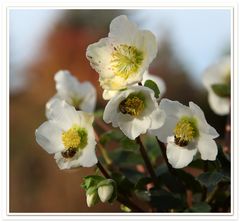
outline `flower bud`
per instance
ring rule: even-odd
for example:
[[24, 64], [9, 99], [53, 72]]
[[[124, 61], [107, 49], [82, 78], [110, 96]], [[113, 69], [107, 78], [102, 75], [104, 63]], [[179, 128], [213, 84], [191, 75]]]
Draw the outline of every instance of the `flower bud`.
[[90, 207], [94, 206], [98, 201], [98, 197], [97, 192], [95, 192], [91, 194], [87, 194], [86, 198], [87, 197], [86, 203], [87, 201], [87, 206]]
[[108, 185], [104, 185], [99, 187], [98, 189], [98, 193], [100, 200], [104, 203], [111, 199], [112, 195], [114, 191], [114, 187], [110, 184]]

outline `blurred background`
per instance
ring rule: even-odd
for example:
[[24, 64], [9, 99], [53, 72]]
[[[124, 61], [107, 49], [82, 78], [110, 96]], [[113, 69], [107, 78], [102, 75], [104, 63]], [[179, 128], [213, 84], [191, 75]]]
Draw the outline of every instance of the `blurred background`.
[[224, 55], [230, 53], [231, 27], [231, 15], [229, 10], [206, 9], [196, 10], [191, 9], [185, 10], [92, 10], [73, 10], [11, 9], [9, 14], [10, 64], [10, 212], [114, 212], [119, 211], [119, 204], [99, 204], [92, 208], [86, 207], [85, 194], [80, 187], [82, 177], [94, 172], [94, 169], [78, 169], [66, 171], [60, 171], [52, 157], [35, 143], [35, 129], [45, 120], [45, 104], [55, 93], [54, 74], [61, 69], [67, 69], [81, 81], [90, 81], [96, 86], [98, 94], [98, 109], [106, 104], [102, 99], [102, 92], [98, 82], [98, 74], [92, 70], [85, 56], [87, 46], [103, 37], [107, 36], [111, 20], [118, 15], [125, 14], [141, 28], [150, 30], [157, 36], [159, 49], [158, 54], [150, 67], [150, 72], [161, 77], [166, 83], [167, 91], [164, 97], [182, 102], [187, 105], [189, 101], [195, 102], [204, 110], [207, 120], [222, 136], [226, 119], [216, 115], [210, 110], [207, 100], [207, 93], [202, 84], [202, 74], [205, 69]]

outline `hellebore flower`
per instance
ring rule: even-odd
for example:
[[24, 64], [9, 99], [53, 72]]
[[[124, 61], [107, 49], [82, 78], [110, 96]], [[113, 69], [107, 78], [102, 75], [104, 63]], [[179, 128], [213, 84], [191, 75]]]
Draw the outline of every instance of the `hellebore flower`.
[[156, 99], [152, 90], [146, 87], [140, 86], [133, 86], [119, 93], [109, 101], [105, 108], [103, 116], [104, 122], [108, 123], [112, 122], [113, 127], [119, 127], [125, 135], [129, 138], [133, 140], [138, 136], [147, 132], [148, 129], [156, 129], [162, 126], [165, 117], [164, 112], [159, 109]]
[[56, 82], [56, 88], [57, 92], [55, 96], [52, 97], [46, 105], [46, 115], [48, 118], [49, 114], [51, 105], [56, 99], [60, 99], [66, 101], [68, 104], [73, 106], [77, 110], [81, 110], [87, 112], [93, 112], [95, 108], [96, 102], [96, 91], [94, 87], [90, 82], [86, 82], [80, 83], [77, 79], [77, 78], [71, 75], [71, 73], [65, 70], [61, 70], [56, 73], [54, 78]]
[[100, 39], [99, 41], [88, 46], [86, 55], [93, 69], [95, 69], [99, 74], [99, 78], [100, 84], [104, 90], [103, 98], [108, 100], [114, 96], [117, 91], [124, 89], [137, 83], [142, 81], [143, 74], [148, 68], [150, 64], [156, 56], [157, 52], [157, 42], [155, 36], [149, 31], [143, 30], [139, 30], [136, 24], [129, 21], [126, 15], [121, 15], [112, 20], [108, 37]]
[[206, 88], [208, 91], [208, 100], [211, 108], [216, 114], [221, 115], [227, 115], [230, 111], [230, 94], [231, 78], [230, 57], [231, 56], [227, 57], [224, 57], [220, 62], [209, 67], [205, 72], [203, 76], [203, 83]]
[[90, 167], [96, 164], [97, 160], [95, 152], [95, 146], [96, 144], [94, 131], [92, 125], [94, 118], [92, 114], [81, 111], [76, 111], [74, 107], [69, 105], [64, 101], [56, 99], [50, 106], [51, 111], [49, 114], [49, 120], [43, 123], [35, 132], [36, 138], [37, 143], [46, 151], [51, 154], [55, 154], [54, 157], [60, 169], [67, 169], [81, 166], [86, 167]]
[[162, 99], [159, 106], [161, 110], [165, 111], [166, 118], [164, 123], [161, 128], [151, 131], [151, 134], [156, 135], [160, 141], [167, 144], [167, 157], [170, 164], [175, 168], [182, 168], [186, 166], [190, 163], [197, 152], [200, 152], [201, 156], [201, 159], [214, 161], [216, 157], [218, 151], [216, 143], [213, 139], [219, 136], [215, 129], [207, 123], [203, 111], [197, 105], [192, 102], [190, 102], [188, 107], [176, 101], [172, 101], [167, 99]]

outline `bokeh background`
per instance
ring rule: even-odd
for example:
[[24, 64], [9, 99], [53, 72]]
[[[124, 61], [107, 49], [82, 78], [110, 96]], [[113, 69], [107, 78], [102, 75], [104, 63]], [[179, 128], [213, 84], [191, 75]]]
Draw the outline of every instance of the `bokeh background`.
[[111, 20], [118, 15], [125, 14], [132, 20], [138, 24], [140, 28], [151, 30], [158, 38], [159, 51], [157, 56], [150, 67], [150, 72], [161, 77], [167, 85], [167, 91], [164, 97], [182, 102], [187, 105], [189, 101], [194, 101], [204, 110], [208, 122], [216, 128], [222, 136], [226, 118], [217, 116], [210, 110], [207, 100], [207, 93], [202, 84], [202, 73], [210, 65], [226, 54], [230, 54], [231, 26], [231, 15], [229, 10], [210, 9], [140, 10], [89, 10], [11, 9], [9, 14], [10, 48], [10, 191], [10, 212], [119, 212], [118, 202], [112, 205], [101, 203], [92, 208], [86, 207], [85, 194], [80, 187], [82, 177], [94, 172], [94, 169], [78, 169], [66, 171], [60, 171], [52, 157], [35, 143], [35, 130], [45, 119], [45, 104], [51, 96], [55, 94], [54, 74], [61, 69], [66, 69], [70, 71], [81, 81], [90, 81], [96, 86], [98, 94], [98, 108], [103, 107], [106, 103], [101, 97], [102, 91], [98, 83], [98, 74], [92, 70], [85, 56], [87, 46], [92, 43], [107, 35]]

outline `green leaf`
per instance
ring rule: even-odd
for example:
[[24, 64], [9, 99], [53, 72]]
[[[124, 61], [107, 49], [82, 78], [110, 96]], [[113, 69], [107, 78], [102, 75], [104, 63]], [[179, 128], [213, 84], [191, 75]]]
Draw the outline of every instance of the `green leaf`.
[[93, 194], [93, 193], [97, 192], [97, 186], [92, 186], [88, 188], [86, 194], [89, 195]]
[[212, 172], [207, 172], [203, 173], [196, 178], [201, 184], [207, 187], [216, 186], [224, 177], [225, 176], [221, 173], [214, 171]]
[[166, 191], [162, 189], [158, 189], [156, 190], [151, 190], [150, 193], [150, 202], [152, 206], [157, 208], [159, 210], [157, 211], [164, 212], [169, 211], [172, 209], [182, 210], [186, 205], [186, 204], [182, 198], [181, 198], [177, 195]]
[[181, 181], [178, 177], [173, 175], [168, 172], [167, 172], [163, 174], [158, 178], [162, 181], [160, 182], [163, 183], [171, 192], [176, 193], [181, 193], [185, 194], [185, 189], [186, 191], [183, 181]]
[[187, 189], [189, 189], [193, 191], [193, 193], [201, 192], [202, 189], [200, 183], [196, 180], [195, 179], [192, 175], [182, 170], [176, 170], [176, 173], [180, 180], [181, 179], [185, 185]]
[[231, 84], [212, 84], [211, 87], [215, 94], [221, 97], [229, 97], [231, 92], [230, 85]]
[[127, 194], [131, 194], [131, 192], [132, 192], [134, 188], [134, 184], [130, 181], [123, 175], [119, 173], [112, 173], [111, 175], [112, 179], [116, 182], [117, 186], [117, 188], [121, 193], [122, 191]]
[[160, 94], [160, 91], [156, 83], [152, 80], [146, 80], [144, 84], [144, 86], [149, 88], [153, 90], [156, 98], [159, 98]]
[[136, 184], [135, 187], [136, 190], [146, 190], [146, 185], [150, 183], [151, 181], [152, 183], [152, 179], [149, 177], [143, 177], [139, 179]]
[[123, 137], [120, 141], [120, 143], [123, 149], [130, 150], [134, 150], [134, 151], [139, 148], [139, 146], [136, 142], [135, 140], [130, 140], [129, 138], [125, 137]]
[[149, 191], [145, 190], [135, 190], [135, 192], [136, 196], [145, 201], [149, 202], [151, 199], [150, 195], [151, 197], [151, 195]]
[[223, 152], [223, 150], [221, 146], [219, 144], [218, 146], [218, 152], [217, 159], [220, 163], [221, 167], [221, 173], [226, 177], [224, 178], [228, 178], [230, 181], [231, 168], [231, 164], [229, 160], [227, 158]]
[[211, 208], [212, 207], [205, 202], [201, 202], [197, 203], [193, 204], [193, 205], [189, 210], [189, 211], [194, 212], [210, 212]]
[[130, 181], [134, 184], [142, 177], [142, 173], [141, 173], [134, 169], [127, 167], [122, 167], [121, 170], [129, 181]]
[[119, 149], [116, 149], [108, 153], [110, 157], [116, 165], [122, 167], [134, 165], [138, 164], [142, 164], [144, 163], [143, 160], [140, 155], [137, 149], [136, 152], [132, 151]]
[[83, 182], [81, 186], [82, 186], [83, 189], [88, 190], [90, 187], [95, 186], [101, 181], [105, 179], [104, 177], [96, 175], [91, 175], [87, 176], [83, 178]]
[[153, 189], [148, 191], [146, 190], [136, 190], [135, 193], [139, 198], [147, 202], [150, 202], [151, 206], [155, 208], [157, 208], [158, 212], [166, 212], [172, 209], [183, 209], [185, 206], [184, 200], [179, 197], [178, 195], [174, 194], [162, 189]]

